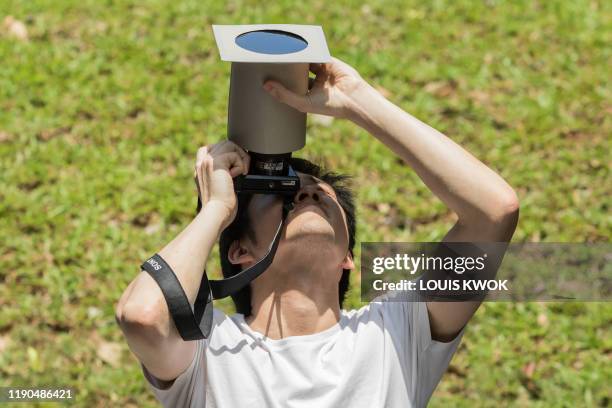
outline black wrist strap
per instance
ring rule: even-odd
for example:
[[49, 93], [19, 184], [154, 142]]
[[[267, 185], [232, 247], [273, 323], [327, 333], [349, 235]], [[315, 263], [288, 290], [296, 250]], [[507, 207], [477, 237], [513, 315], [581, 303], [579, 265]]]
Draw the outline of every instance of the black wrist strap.
[[204, 271], [194, 306], [191, 305], [179, 281], [174, 272], [161, 256], [155, 254], [141, 265], [141, 268], [150, 274], [161, 289], [178, 332], [185, 341], [208, 338], [211, 332], [213, 323], [213, 309], [212, 300], [227, 297], [243, 288], [260, 275], [269, 267], [272, 262], [278, 246], [283, 226], [288, 213], [293, 207], [292, 199], [285, 197], [283, 205], [281, 220], [269, 249], [265, 256], [253, 266], [231, 277], [220, 280], [209, 280], [205, 271]]

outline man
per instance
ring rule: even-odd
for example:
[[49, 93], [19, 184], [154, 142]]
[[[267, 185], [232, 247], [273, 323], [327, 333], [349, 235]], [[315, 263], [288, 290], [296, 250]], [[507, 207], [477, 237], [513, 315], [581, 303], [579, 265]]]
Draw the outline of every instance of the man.
[[[354, 217], [351, 198], [341, 180], [305, 162], [294, 161], [303, 185], [295, 198], [296, 208], [290, 212], [272, 265], [235, 299], [239, 313], [229, 317], [215, 309], [213, 333], [207, 340], [184, 342], [173, 324], [160, 288], [148, 274], [142, 271], [128, 286], [117, 305], [116, 316], [129, 345], [142, 364], [143, 371], [158, 399], [167, 407], [341, 407], [425, 407], [457, 347], [465, 326], [480, 302], [373, 302], [353, 312], [341, 309], [341, 301], [347, 285], [347, 272], [353, 269]], [[297, 95], [272, 80], [262, 84], [272, 97], [301, 111], [349, 119], [381, 141], [414, 169], [425, 183], [459, 218], [443, 239], [449, 242], [509, 242], [518, 221], [518, 200], [512, 188], [494, 172], [447, 137], [388, 101], [348, 65], [336, 59], [327, 64], [310, 64], [316, 77], [307, 96]], [[195, 300], [207, 258], [224, 229], [221, 250], [225, 268], [246, 269], [265, 255], [281, 216], [281, 198], [273, 196], [253, 195], [237, 217], [238, 207], [231, 178], [248, 171], [249, 156], [235, 144], [227, 141], [198, 149], [195, 175], [203, 205], [195, 219], [173, 240], [159, 252], [175, 272], [191, 303]]]

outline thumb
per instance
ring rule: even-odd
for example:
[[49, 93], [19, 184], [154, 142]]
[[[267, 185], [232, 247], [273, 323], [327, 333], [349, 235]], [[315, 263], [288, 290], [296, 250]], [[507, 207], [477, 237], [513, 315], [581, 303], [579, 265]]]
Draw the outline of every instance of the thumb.
[[302, 112], [307, 112], [309, 104], [308, 96], [303, 95], [299, 95], [284, 87], [280, 82], [269, 80], [264, 83], [263, 88], [271, 95], [276, 99]]

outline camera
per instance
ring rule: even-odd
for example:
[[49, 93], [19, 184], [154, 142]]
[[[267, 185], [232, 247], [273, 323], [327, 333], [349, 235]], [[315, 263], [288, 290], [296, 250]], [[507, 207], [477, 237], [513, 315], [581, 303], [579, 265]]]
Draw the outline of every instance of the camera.
[[269, 79], [279, 81], [288, 89], [298, 94], [305, 94], [308, 90], [309, 64], [329, 62], [331, 58], [321, 26], [277, 24], [261, 24], [257, 25], [213, 25], [213, 30], [222, 60], [232, 62], [230, 79], [228, 113], [228, 139], [245, 149], [251, 157], [251, 164], [247, 175], [240, 175], [233, 180], [236, 194], [277, 194], [285, 196], [294, 196], [300, 188], [300, 181], [290, 164], [291, 153], [304, 147], [306, 135], [306, 114], [276, 100], [263, 89], [263, 84]]

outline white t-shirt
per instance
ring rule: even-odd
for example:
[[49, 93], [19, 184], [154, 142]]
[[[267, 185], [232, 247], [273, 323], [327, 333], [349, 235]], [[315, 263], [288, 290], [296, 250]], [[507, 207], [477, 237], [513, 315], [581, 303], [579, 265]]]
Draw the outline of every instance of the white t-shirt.
[[145, 368], [141, 365], [149, 386], [164, 407], [264, 407], [268, 408], [293, 407], [316, 408], [333, 407], [425, 407], [463, 336], [464, 329], [452, 342], [444, 343], [431, 340], [427, 309], [425, 302], [371, 302], [357, 310], [341, 311], [339, 323], [325, 330], [311, 335], [285, 337], [279, 340], [269, 339], [249, 327], [240, 313], [228, 316], [215, 308], [213, 332], [208, 340], [197, 340], [197, 350], [193, 361], [168, 389], [162, 390], [155, 387]]

